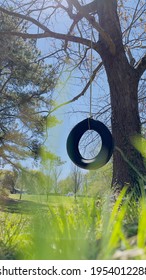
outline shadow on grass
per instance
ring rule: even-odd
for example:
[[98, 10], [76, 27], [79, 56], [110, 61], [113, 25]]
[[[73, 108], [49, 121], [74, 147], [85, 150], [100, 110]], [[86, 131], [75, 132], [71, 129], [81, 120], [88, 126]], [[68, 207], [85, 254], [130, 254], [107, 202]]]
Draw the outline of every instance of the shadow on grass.
[[3, 212], [18, 213], [31, 214], [41, 210], [46, 210], [48, 209], [46, 205], [36, 202], [29, 201], [25, 200], [11, 199], [12, 198], [2, 197], [4, 198], [0, 198], [0, 211]]

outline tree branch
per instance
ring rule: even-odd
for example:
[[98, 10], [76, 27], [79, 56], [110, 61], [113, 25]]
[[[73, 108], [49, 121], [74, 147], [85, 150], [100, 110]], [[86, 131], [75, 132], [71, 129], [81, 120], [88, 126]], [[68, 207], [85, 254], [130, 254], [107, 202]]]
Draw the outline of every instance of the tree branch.
[[137, 64], [135, 69], [136, 69], [139, 77], [139, 80], [145, 71], [146, 69], [146, 53], [141, 60], [140, 58], [140, 60]]
[[25, 15], [15, 12], [5, 9], [0, 6], [0, 12], [7, 14], [11, 16], [12, 16], [23, 19], [24, 20], [31, 22], [37, 26], [37, 27], [41, 28], [44, 32], [48, 32], [50, 31], [46, 26], [42, 24], [37, 20], [29, 16]]
[[[24, 39], [35, 39], [48, 38], [52, 38], [67, 41], [65, 40], [72, 42], [78, 43], [86, 46], [91, 47], [91, 41], [87, 39], [75, 36], [59, 33], [50, 31], [48, 32], [40, 33], [36, 34], [32, 33], [25, 33], [13, 31], [7, 31], [3, 32], [0, 32], [0, 36], [8, 35], [11, 36], [15, 36], [22, 37]], [[92, 42], [92, 48], [100, 54], [100, 47], [99, 43]]]
[[97, 73], [100, 69], [102, 67], [103, 63], [101, 62], [94, 70], [92, 75], [90, 79], [84, 88], [81, 93], [80, 93], [76, 96], [70, 100], [63, 103], [57, 106], [49, 112], [49, 115], [53, 112], [60, 108], [73, 102], [77, 100], [82, 96], [83, 96], [89, 87], [91, 83], [94, 79]]
[[[73, 3], [74, 6], [81, 15], [86, 18], [91, 25], [98, 31], [109, 47], [110, 51], [114, 56], [116, 51], [115, 45], [109, 34], [100, 26], [98, 22], [96, 22], [95, 18], [89, 13], [93, 12], [92, 13], [96, 11], [97, 10], [98, 12], [98, 1], [96, 0], [86, 5], [82, 6], [80, 4], [78, 1], [79, 0], [74, 0]], [[67, 1], [70, 2], [70, 0]]]
[[[37, 20], [27, 15], [25, 15], [15, 12], [0, 7], [0, 11], [11, 16], [13, 16], [28, 21], [32, 23], [44, 31], [44, 33], [33, 34], [27, 33], [18, 32], [14, 31], [9, 32], [11, 31], [0, 32], [0, 35], [4, 35], [4, 34], [13, 36], [17, 36], [21, 37], [25, 39], [28, 38], [37, 39], [50, 37], [51, 38], [68, 41], [79, 43], [85, 45], [89, 47], [91, 46], [91, 41], [87, 39], [60, 33], [53, 32], [43, 24], [41, 23]], [[111, 38], [102, 28], [95, 20], [95, 18], [88, 13], [84, 13], [82, 10], [82, 6], [78, 3], [79, 4], [81, 8], [79, 11], [80, 15], [85, 17], [90, 23], [101, 35], [106, 42], [109, 47], [112, 54], [114, 55], [115, 53], [115, 46]], [[98, 47], [98, 43], [97, 43], [92, 42], [92, 46], [96, 51], [100, 53], [100, 51]], [[74, 6], [76, 7], [75, 3], [79, 2], [74, 0]]]
[[68, 4], [71, 4], [75, 6], [75, 7], [78, 11], [82, 9], [83, 13], [89, 14], [94, 13], [99, 10], [98, 9], [99, 2], [98, 0], [94, 0], [91, 2], [85, 5], [81, 6], [79, 2], [77, 1], [79, 0], [73, 0], [75, 1], [69, 0], [67, 0]]
[[[70, 36], [73, 31], [75, 27], [82, 18], [83, 17], [79, 14], [78, 16], [78, 13], [75, 17], [73, 22], [71, 26], [70, 25], [70, 29], [67, 35], [68, 36], [69, 34]], [[65, 51], [67, 49], [68, 41], [67, 39], [64, 46]]]
[[[87, 45], [85, 46], [91, 47], [91, 41], [87, 39], [65, 34], [54, 32], [53, 32], [49, 29], [43, 24], [42, 24], [37, 20], [29, 16], [14, 12], [7, 10], [1, 7], [0, 6], [0, 11], [11, 16], [17, 17], [23, 19], [32, 23], [43, 30], [45, 32], [36, 34], [32, 33], [26, 33], [14, 31], [8, 31], [0, 32], [1, 37], [2, 36], [5, 35], [22, 37], [24, 39], [30, 38], [31, 39], [49, 38], [51, 38], [73, 42], [82, 44], [83, 45]], [[94, 43], [93, 41], [92, 46], [98, 53], [98, 43]]]

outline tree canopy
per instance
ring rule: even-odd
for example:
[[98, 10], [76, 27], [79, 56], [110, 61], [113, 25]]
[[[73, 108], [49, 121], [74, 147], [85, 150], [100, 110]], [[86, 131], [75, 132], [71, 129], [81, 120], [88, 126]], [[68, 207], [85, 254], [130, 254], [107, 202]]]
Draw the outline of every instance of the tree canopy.
[[[41, 53], [36, 46], [36, 42], [31, 39], [25, 39], [14, 36], [11, 36], [4, 34], [0, 36], [0, 155], [4, 163], [9, 163], [15, 165], [19, 160], [24, 159], [29, 156], [35, 157], [37, 155], [40, 144], [44, 141], [45, 127], [49, 112], [53, 103], [52, 98], [52, 93], [55, 83], [55, 73], [52, 64], [48, 65], [39, 60]], [[26, 32], [26, 27], [20, 21], [20, 19], [0, 13], [0, 31], [5, 33], [5, 32], [13, 30]]]

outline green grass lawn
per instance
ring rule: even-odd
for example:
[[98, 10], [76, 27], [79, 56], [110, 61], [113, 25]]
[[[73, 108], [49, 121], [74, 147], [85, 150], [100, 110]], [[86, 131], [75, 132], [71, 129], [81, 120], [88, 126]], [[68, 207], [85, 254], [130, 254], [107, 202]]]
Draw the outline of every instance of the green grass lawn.
[[0, 201], [0, 218], [1, 222], [0, 231], [0, 259], [124, 259], [146, 259], [146, 231], [145, 227], [146, 207], [146, 202], [144, 197], [140, 202], [135, 202], [128, 198], [124, 199], [124, 190], [115, 204], [110, 202], [108, 196], [100, 199], [78, 197], [75, 201], [74, 197], [58, 196], [49, 196], [47, 201], [47, 196], [41, 196], [23, 195], [21, 200], [19, 200], [19, 195], [12, 195], [8, 198]]
[[[48, 199], [46, 195], [33, 195], [23, 194], [22, 197], [22, 201], [31, 201], [33, 202], [46, 204], [48, 203], [55, 204], [59, 205], [57, 204], [63, 204], [61, 205], [68, 203], [66, 204], [74, 203], [74, 199], [73, 195], [72, 197], [56, 195], [50, 195], [49, 194]], [[19, 194], [11, 194], [9, 197], [16, 200], [19, 200], [20, 196]], [[78, 201], [83, 199], [82, 197], [78, 197]]]

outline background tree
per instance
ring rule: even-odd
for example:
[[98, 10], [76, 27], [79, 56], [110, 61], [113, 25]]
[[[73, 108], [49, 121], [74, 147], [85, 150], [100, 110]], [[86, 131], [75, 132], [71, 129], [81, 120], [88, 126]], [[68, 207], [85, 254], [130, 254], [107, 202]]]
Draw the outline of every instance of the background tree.
[[[8, 170], [0, 170], [0, 196], [5, 194], [5, 193], [9, 194], [10, 193], [14, 193], [14, 190], [15, 186], [18, 176], [18, 172], [15, 170], [12, 171]], [[7, 189], [7, 193], [6, 191]]]
[[77, 166], [73, 165], [72, 166], [71, 170], [69, 174], [65, 179], [61, 179], [58, 183], [59, 190], [61, 194], [66, 195], [70, 193], [73, 193], [75, 197], [76, 198], [78, 190], [82, 192], [82, 189], [81, 189], [83, 185], [84, 176], [80, 169]]
[[112, 175], [112, 165], [111, 163], [109, 164], [102, 167], [104, 168], [96, 170], [91, 170], [83, 176], [83, 194], [92, 197], [96, 197], [100, 196], [100, 197], [104, 195], [109, 194], [109, 190], [111, 185]]
[[[55, 74], [51, 65], [47, 65], [39, 60], [41, 54], [36, 46], [35, 41], [30, 39], [26, 40], [18, 37], [6, 35], [0, 35], [0, 155], [4, 164], [12, 164], [17, 168], [17, 163], [26, 158], [29, 157], [37, 158], [38, 152], [40, 145], [44, 140], [45, 132], [45, 125], [47, 125], [47, 117], [51, 108], [52, 100], [52, 92], [55, 82]], [[2, 32], [14, 30], [26, 32], [26, 28], [20, 20], [20, 19], [10, 16], [0, 12], [0, 31]]]
[[43, 176], [39, 176], [40, 180], [40, 186], [44, 186], [42, 187], [45, 188], [45, 193], [47, 196], [47, 200], [50, 193], [55, 193], [59, 192], [58, 180], [61, 173], [61, 166], [65, 163], [61, 161], [60, 157], [57, 156], [49, 151], [48, 148], [43, 145], [40, 150], [40, 156], [41, 160], [40, 165], [40, 171], [42, 175], [44, 174], [44, 176]]
[[82, 182], [83, 176], [81, 171], [78, 166], [74, 165], [73, 166], [71, 172], [72, 186], [72, 190], [74, 194], [76, 200], [77, 192], [79, 191], [82, 186]]
[[51, 175], [53, 182], [53, 188], [55, 193], [59, 193], [60, 192], [59, 183], [59, 179], [62, 172], [63, 164], [66, 163], [60, 160], [62, 159], [58, 158], [52, 162], [51, 167]]
[[58, 184], [59, 186], [60, 193], [63, 195], [66, 195], [70, 192], [72, 192], [72, 182], [73, 184], [72, 179], [70, 175], [70, 174], [65, 178], [60, 180]]
[[53, 182], [52, 178], [49, 177], [51, 176], [44, 174], [42, 171], [38, 170], [24, 169], [19, 172], [19, 175], [17, 179], [15, 187], [20, 190], [25, 191], [29, 194], [38, 195], [47, 195], [48, 198], [48, 194], [52, 192], [53, 188], [53, 186], [52, 182]]
[[[105, 71], [109, 87], [109, 95], [104, 96], [99, 110], [96, 108], [94, 116], [106, 116], [107, 124], [110, 123], [109, 116], [111, 116], [111, 126], [113, 135], [115, 142], [115, 148], [113, 156], [113, 176], [112, 185], [119, 190], [127, 183], [131, 188], [135, 187], [139, 192], [139, 183], [140, 179], [145, 180], [145, 168], [141, 154], [134, 148], [131, 142], [131, 138], [136, 134], [141, 134], [141, 119], [144, 124], [145, 118], [145, 114], [141, 115], [139, 111], [138, 100], [142, 101], [143, 95], [138, 96], [138, 90], [142, 85], [141, 79], [146, 68], [146, 55], [144, 54], [145, 28], [145, 1], [141, 0], [128, 1], [116, 0], [94, 0], [90, 2], [85, 0], [79, 1], [63, 0], [61, 1], [55, 0], [50, 2], [46, 1], [41, 2], [35, 0], [35, 4], [27, 2], [24, 6], [22, 2], [20, 11], [19, 2], [14, 6], [15, 11], [5, 2], [0, 8], [1, 12], [22, 20], [23, 23], [33, 26], [33, 33], [31, 28], [24, 32], [21, 30], [6, 31], [0, 33], [4, 35], [18, 36], [25, 39], [28, 38], [38, 39], [43, 38], [49, 38], [53, 45], [53, 51], [49, 49], [48, 54], [42, 58], [53, 56], [54, 62], [58, 65], [58, 69], [62, 70], [64, 63], [68, 63], [67, 71], [73, 74], [76, 69], [78, 77], [83, 83], [83, 90], [77, 95], [72, 97], [68, 102], [64, 102], [63, 105], [76, 100], [83, 96], [89, 86], [101, 69]], [[89, 52], [91, 45], [94, 52], [93, 70], [92, 77], [87, 80], [86, 70], [91, 70], [91, 63], [89, 63]], [[62, 16], [65, 20], [61, 26]], [[92, 30], [92, 44], [91, 41], [91, 28]], [[60, 26], [60, 32], [56, 32]], [[52, 39], [56, 39], [56, 45]]]

